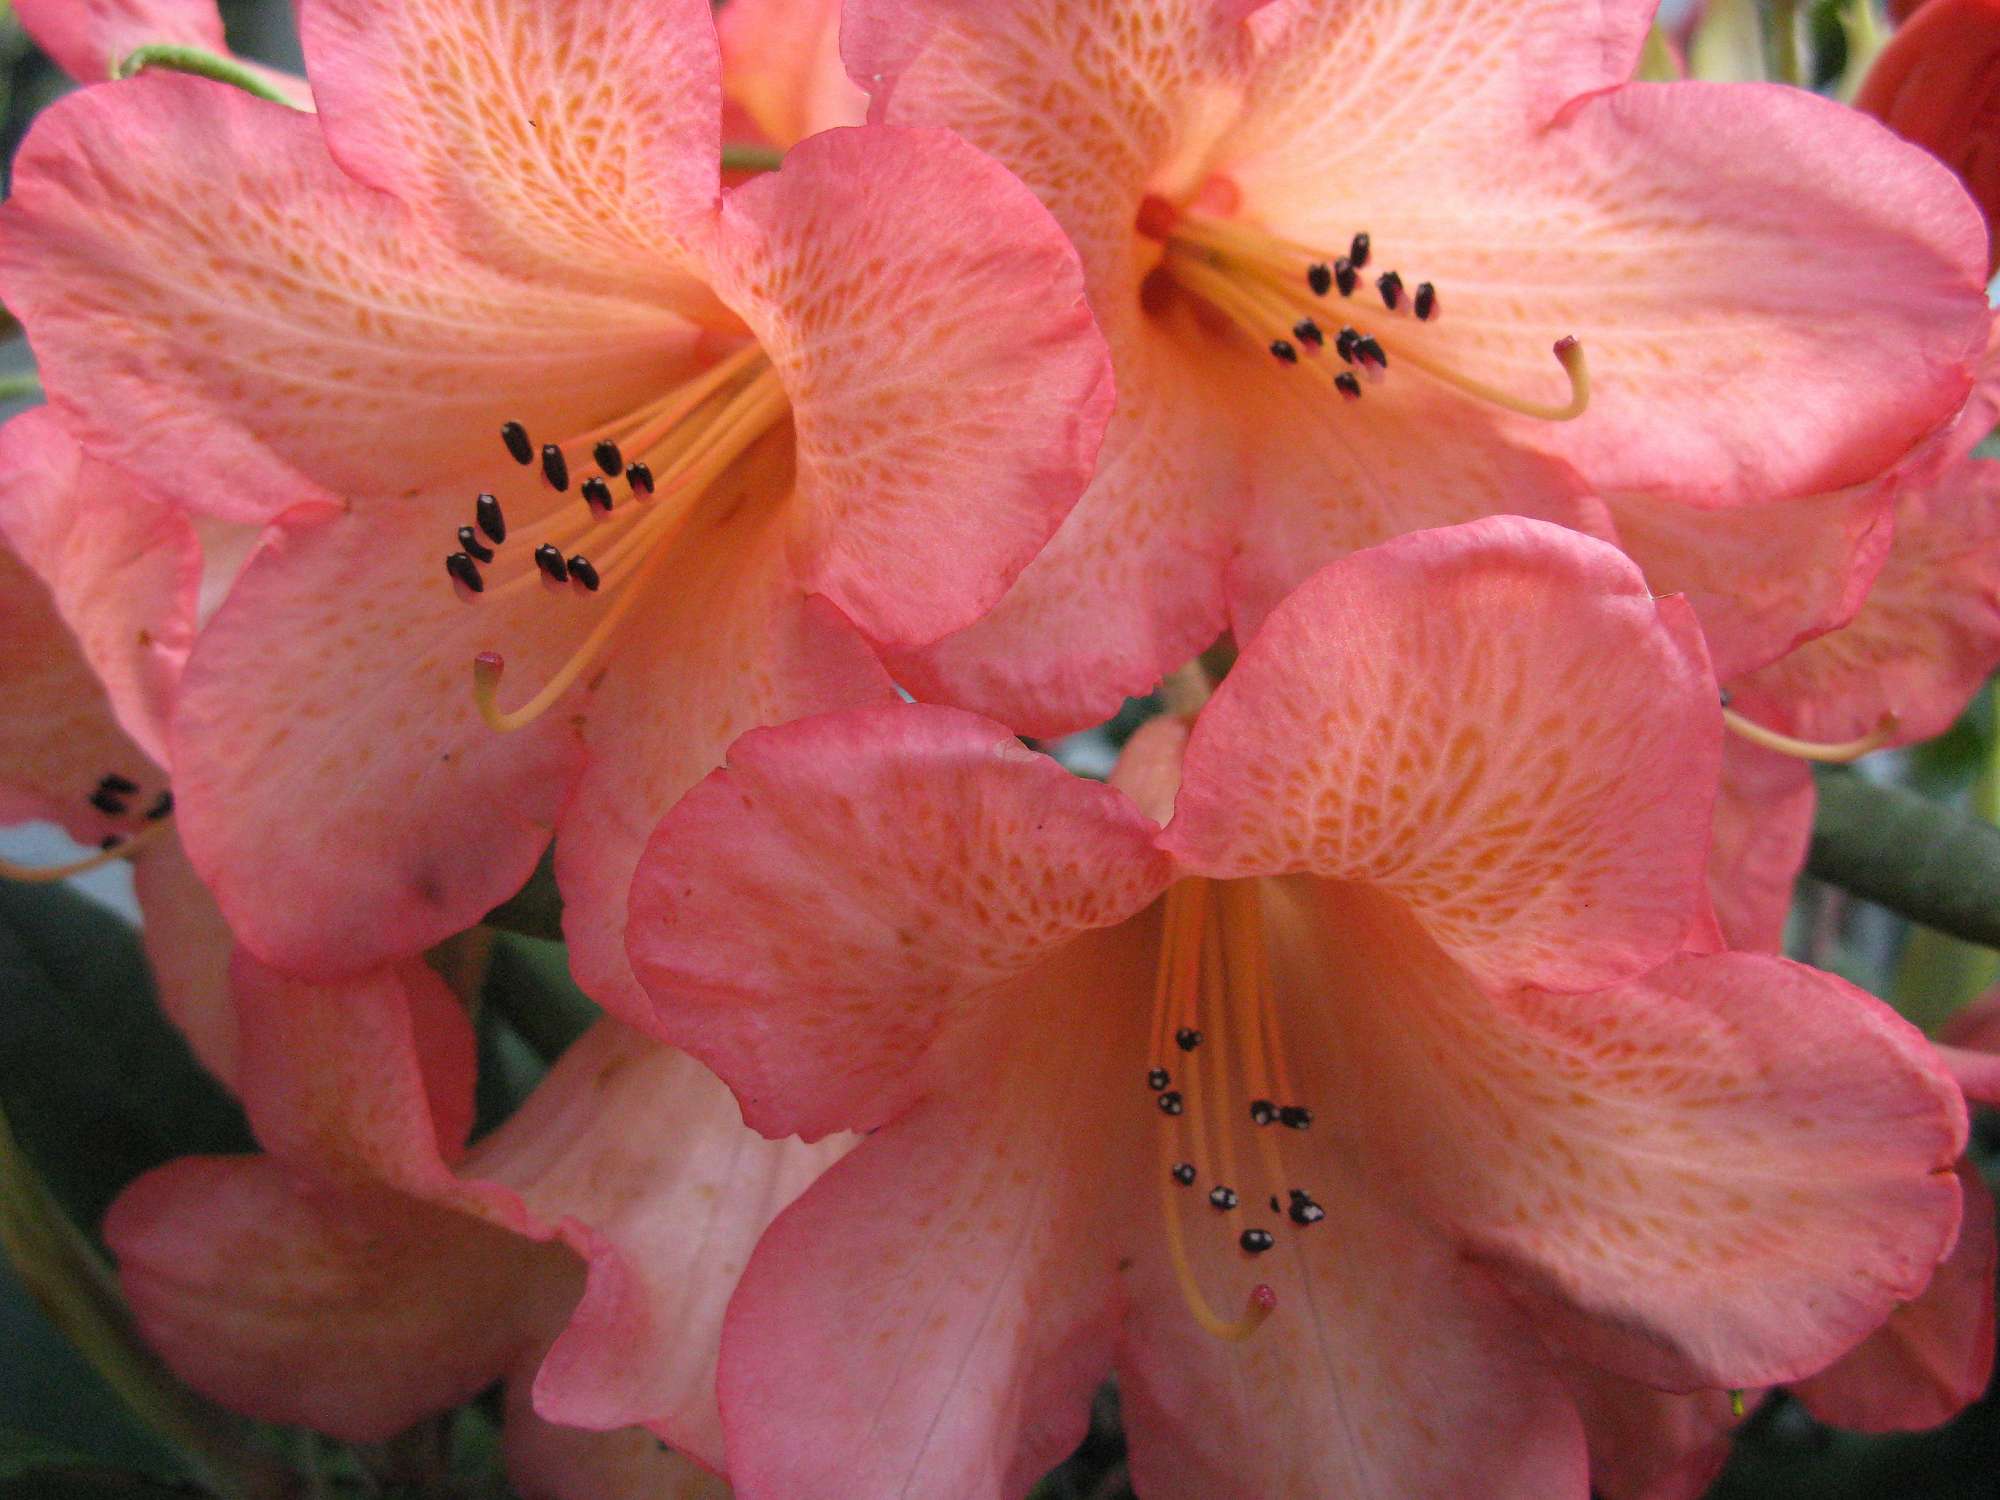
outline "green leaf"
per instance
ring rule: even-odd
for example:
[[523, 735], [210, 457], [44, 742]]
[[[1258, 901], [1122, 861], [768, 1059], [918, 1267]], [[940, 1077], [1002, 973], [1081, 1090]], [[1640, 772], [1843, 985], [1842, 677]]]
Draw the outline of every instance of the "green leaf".
[[508, 932], [556, 942], [562, 941], [563, 902], [553, 874], [553, 845], [544, 853], [534, 872], [520, 891], [486, 915], [484, 924]]
[[1904, 789], [1873, 782], [1850, 770], [1827, 769], [1818, 776], [1819, 808], [1806, 868], [1811, 875], [1927, 927], [1984, 947], [2000, 947], [2000, 828]]
[[252, 1150], [253, 1142], [237, 1106], [194, 1059], [179, 1034], [158, 1010], [137, 934], [122, 918], [66, 887], [0, 884], [0, 1101], [24, 1149], [72, 1220], [94, 1227], [118, 1190], [143, 1172], [178, 1155]]
[[566, 949], [562, 944], [506, 932], [495, 944], [481, 1003], [499, 1015], [545, 1064], [552, 1061], [602, 1016], [601, 1010], [577, 987], [569, 972]]

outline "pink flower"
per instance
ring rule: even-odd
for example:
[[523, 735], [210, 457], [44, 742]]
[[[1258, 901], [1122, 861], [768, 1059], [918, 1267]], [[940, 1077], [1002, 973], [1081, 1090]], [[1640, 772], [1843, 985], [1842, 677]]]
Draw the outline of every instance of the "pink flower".
[[847, 75], [839, 55], [840, 0], [729, 0], [717, 16], [727, 108], [724, 121], [725, 137], [740, 141], [763, 140], [785, 148], [820, 130], [863, 123], [867, 109], [867, 96]]
[[[1720, 506], [1812, 494], [1861, 483], [1892, 463], [1962, 399], [1982, 323], [1985, 239], [1975, 212], [1945, 172], [1855, 113], [1791, 89], [1628, 84], [1654, 3], [1315, 3], [1311, 0], [854, 0], [846, 10], [843, 51], [885, 120], [950, 125], [1021, 173], [1076, 240], [1117, 363], [1120, 403], [1091, 492], [997, 611], [969, 630], [896, 663], [909, 685], [1042, 734], [1090, 722], [1208, 643], [1227, 620], [1243, 638], [1286, 590], [1325, 560], [1401, 532], [1496, 512], [1531, 514], [1620, 537], [1648, 568], [1651, 507], [1693, 507], [1698, 526]], [[1715, 542], [1738, 592], [1791, 610], [1781, 648], [1815, 621], [1819, 570], [1847, 576], [1853, 526], [1771, 509], [1748, 538], [1725, 516]], [[1589, 357], [1588, 411], [1563, 425], [1584, 403], [1582, 364], [1549, 350], [1573, 335]]]
[[1127, 749], [1118, 791], [1072, 778], [994, 724], [951, 709], [863, 708], [751, 735], [661, 823], [633, 889], [632, 956], [666, 1033], [715, 1066], [765, 1133], [873, 1132], [764, 1236], [729, 1311], [719, 1383], [733, 1481], [742, 1495], [1018, 1494], [1080, 1436], [1089, 1391], [1116, 1366], [1140, 1493], [1583, 1495], [1579, 1421], [1537, 1340], [1632, 1378], [1685, 1389], [1790, 1379], [1825, 1365], [1923, 1287], [1956, 1231], [1962, 1103], [1920, 1036], [1881, 1005], [1829, 976], [1759, 955], [1677, 956], [1701, 915], [1706, 823], [1721, 736], [1713, 681], [1686, 605], [1652, 598], [1636, 568], [1607, 545], [1511, 517], [1410, 536], [1327, 566], [1273, 613], [1194, 725], [1158, 719]]
[[764, 1142], [742, 1126], [726, 1089], [690, 1060], [607, 1021], [572, 1046], [516, 1116], [468, 1152], [474, 1044], [460, 1007], [426, 966], [412, 961], [336, 987], [302, 985], [239, 954], [231, 975], [243, 1046], [236, 1081], [267, 1157], [181, 1159], [144, 1176], [115, 1202], [104, 1229], [140, 1330], [184, 1380], [235, 1410], [360, 1442], [379, 1441], [506, 1379], [510, 1468], [528, 1495], [724, 1494], [682, 1458], [663, 1456], [641, 1426], [713, 1470], [723, 1462], [712, 1387], [723, 1307], [752, 1245], [771, 1216], [845, 1146]]
[[868, 642], [914, 645], [969, 623], [1041, 546], [1083, 485], [1109, 403], [1106, 363], [1071, 252], [1045, 211], [1002, 169], [943, 133], [877, 127], [824, 133], [794, 148], [783, 170], [718, 194], [718, 40], [705, 0], [610, 0], [491, 9], [468, 0], [307, 0], [300, 23], [319, 115], [302, 115], [193, 78], [157, 76], [81, 93], [46, 112], [23, 151], [0, 227], [0, 290], [32, 331], [53, 405], [89, 449], [195, 509], [277, 523], [195, 651], [172, 733], [187, 848], [245, 944], [282, 969], [323, 980], [358, 972], [465, 926], [522, 883], [554, 829], [579, 976], [614, 1008], [631, 988], [619, 934], [630, 871], [654, 821], [745, 727], [892, 693]]

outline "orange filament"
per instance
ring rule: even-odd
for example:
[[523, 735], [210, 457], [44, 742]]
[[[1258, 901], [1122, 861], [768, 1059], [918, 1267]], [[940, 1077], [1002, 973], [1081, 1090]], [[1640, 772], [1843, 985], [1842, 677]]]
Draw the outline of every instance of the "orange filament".
[[152, 822], [133, 835], [86, 857], [59, 865], [40, 867], [23, 865], [0, 858], [0, 878], [26, 884], [47, 884], [60, 882], [134, 856], [153, 843], [158, 842], [172, 825], [171, 818], [162, 818]]
[[[1287, 1187], [1283, 1154], [1274, 1128], [1279, 1122], [1303, 1129], [1311, 1116], [1296, 1104], [1279, 1108], [1271, 1096], [1274, 1061], [1280, 1081], [1289, 1074], [1279, 1050], [1259, 887], [1252, 881], [1179, 881], [1166, 895], [1152, 1022], [1153, 1067], [1148, 1080], [1162, 1113], [1158, 1163], [1169, 1252], [1185, 1303], [1200, 1326], [1218, 1337], [1240, 1341], [1255, 1331], [1276, 1306], [1276, 1292], [1261, 1282], [1249, 1292], [1242, 1317], [1231, 1320], [1216, 1311], [1194, 1270], [1188, 1247], [1187, 1215], [1227, 1226], [1247, 1257], [1270, 1251], [1276, 1236], [1261, 1224], [1243, 1227], [1267, 1199], [1275, 1219], [1304, 1229], [1324, 1214], [1307, 1194]], [[1239, 1192], [1237, 1133], [1247, 1127], [1256, 1133], [1266, 1192]]]
[[1730, 730], [1751, 743], [1787, 756], [1819, 763], [1846, 764], [1883, 747], [1895, 736], [1899, 725], [1898, 715], [1886, 711], [1871, 732], [1857, 739], [1835, 743], [1815, 742], [1794, 737], [1769, 729], [1725, 707], [1722, 711], [1725, 724]]
[[[1340, 320], [1383, 354], [1376, 373], [1393, 364], [1409, 367], [1473, 399], [1535, 419], [1556, 422], [1574, 420], [1587, 410], [1592, 389], [1582, 345], [1573, 336], [1560, 339], [1552, 349], [1569, 386], [1566, 398], [1549, 402], [1519, 395], [1455, 369], [1425, 347], [1424, 330], [1435, 306], [1436, 291], [1423, 283], [1420, 301], [1408, 298], [1396, 277], [1395, 298], [1376, 309], [1343, 289], [1332, 304], [1309, 284], [1310, 274], [1330, 275], [1325, 264], [1334, 257], [1238, 223], [1182, 213], [1157, 199], [1148, 199], [1139, 216], [1138, 231], [1164, 244], [1163, 268], [1174, 281], [1221, 313], [1256, 342], [1345, 395], [1358, 397], [1362, 386], [1345, 351], [1336, 360], [1317, 356], [1318, 342], [1303, 350], [1289, 342], [1301, 328], [1323, 340], [1315, 317], [1336, 306]], [[1365, 358], [1357, 367], [1365, 372], [1372, 367]]]
[[[653, 491], [600, 518], [583, 503], [565, 506], [519, 534], [523, 546], [555, 546], [588, 531], [608, 540], [593, 565], [597, 583], [585, 597], [600, 596], [607, 607], [582, 641], [542, 687], [516, 709], [501, 709], [497, 696], [506, 661], [498, 652], [480, 652], [473, 664], [473, 694], [483, 720], [497, 732], [511, 732], [537, 720], [601, 657], [646, 592], [645, 586], [672, 551], [711, 486], [788, 413], [788, 402], [778, 374], [752, 345], [627, 423], [623, 448], [655, 474]], [[532, 564], [494, 589], [496, 598], [550, 582], [543, 570]], [[609, 428], [584, 436], [586, 443], [606, 434]]]

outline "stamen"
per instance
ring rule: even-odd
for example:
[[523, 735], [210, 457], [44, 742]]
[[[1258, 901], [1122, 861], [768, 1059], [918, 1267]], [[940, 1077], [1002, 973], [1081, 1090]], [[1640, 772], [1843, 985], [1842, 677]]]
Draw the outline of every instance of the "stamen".
[[1204, 1039], [1203, 1032], [1190, 1028], [1184, 1027], [1177, 1030], [1175, 1034], [1176, 1045], [1184, 1052], [1192, 1052], [1200, 1046]]
[[613, 508], [613, 498], [608, 484], [601, 477], [591, 476], [583, 481], [579, 491], [592, 514], [600, 517], [610, 514]]
[[128, 810], [125, 800], [106, 785], [101, 785], [88, 796], [88, 803], [98, 811], [106, 815], [115, 817], [124, 816]]
[[624, 471], [624, 463], [619, 445], [614, 440], [604, 439], [595, 444], [593, 456], [601, 471], [606, 477], [613, 478], [619, 477]]
[[1295, 324], [1292, 331], [1296, 339], [1302, 344], [1315, 348], [1323, 348], [1325, 341], [1323, 332], [1311, 318], [1304, 318]]
[[1324, 297], [1332, 287], [1333, 279], [1332, 270], [1324, 263], [1316, 262], [1308, 267], [1307, 277], [1309, 289], [1317, 296]]
[[1281, 338], [1273, 340], [1269, 346], [1271, 354], [1283, 363], [1296, 364], [1299, 357], [1295, 348], [1289, 341]]
[[1336, 388], [1348, 400], [1358, 399], [1362, 394], [1362, 387], [1357, 377], [1351, 371], [1343, 371], [1336, 375], [1334, 382]]
[[1514, 396], [1496, 387], [1457, 372], [1413, 353], [1407, 347], [1399, 347], [1400, 358], [1424, 373], [1473, 397], [1532, 418], [1557, 422], [1573, 420], [1583, 414], [1589, 405], [1590, 383], [1582, 345], [1574, 336], [1567, 336], [1554, 344], [1553, 351], [1570, 383], [1570, 399], [1560, 405], [1535, 402]]
[[1348, 258], [1344, 257], [1335, 260], [1334, 273], [1342, 297], [1352, 296], [1358, 284], [1358, 274], [1354, 262]]
[[1169, 1090], [1158, 1095], [1157, 1104], [1162, 1113], [1171, 1116], [1180, 1116], [1184, 1109], [1184, 1097], [1179, 1091]]
[[1193, 1164], [1188, 1162], [1181, 1162], [1174, 1165], [1171, 1172], [1174, 1181], [1180, 1186], [1191, 1186], [1196, 1180], [1196, 1170]]
[[588, 592], [597, 592], [602, 584], [597, 570], [587, 558], [579, 554], [568, 557], [566, 565], [570, 578], [581, 585]]
[[534, 452], [532, 443], [525, 427], [520, 422], [510, 421], [502, 425], [501, 434], [508, 452], [521, 466], [528, 466], [533, 462]]
[[1371, 335], [1362, 335], [1355, 340], [1354, 350], [1356, 362], [1363, 365], [1372, 364], [1385, 371], [1388, 364], [1386, 352], [1376, 338]]
[[1216, 1210], [1226, 1212], [1235, 1209], [1238, 1205], [1238, 1196], [1234, 1190], [1224, 1185], [1218, 1185], [1209, 1193], [1209, 1202]]
[[1783, 734], [1760, 725], [1725, 707], [1722, 711], [1724, 722], [1729, 729], [1749, 742], [1784, 755], [1813, 762], [1833, 764], [1849, 763], [1885, 746], [1895, 735], [1899, 727], [1899, 718], [1893, 711], [1883, 713], [1874, 730], [1860, 738], [1845, 742], [1833, 743], [1814, 742]]
[[495, 544], [504, 543], [508, 534], [501, 506], [496, 497], [489, 493], [481, 493], [475, 503], [475, 516], [478, 527]]
[[494, 560], [495, 554], [480, 538], [474, 527], [462, 525], [456, 533], [462, 552], [468, 555], [477, 562], [490, 563]]
[[104, 775], [98, 783], [98, 789], [120, 796], [128, 796], [137, 793], [140, 789], [138, 784], [115, 772]]
[[1147, 1085], [1155, 1094], [1169, 1088], [1171, 1084], [1171, 1077], [1167, 1069], [1160, 1067], [1153, 1067], [1147, 1075]]
[[170, 789], [163, 789], [143, 816], [149, 821], [155, 822], [171, 816], [175, 806], [173, 794]]
[[1427, 321], [1431, 319], [1436, 309], [1436, 291], [1432, 283], [1427, 281], [1419, 284], [1416, 290], [1413, 305], [1415, 316], [1421, 321]]
[[1353, 236], [1348, 258], [1356, 269], [1366, 268], [1371, 250], [1370, 236], [1364, 231]]
[[1392, 311], [1398, 307], [1403, 291], [1403, 284], [1399, 273], [1391, 269], [1377, 279], [1378, 290], [1386, 307]]
[[1355, 361], [1360, 335], [1357, 330], [1350, 326], [1344, 326], [1338, 332], [1336, 339], [1336, 352], [1344, 362], [1351, 364]]
[[569, 487], [569, 472], [566, 458], [560, 446], [553, 444], [544, 444], [541, 450], [542, 472], [547, 483], [558, 492], [566, 492]]
[[551, 582], [558, 584], [565, 583], [568, 577], [567, 563], [560, 549], [549, 543], [544, 543], [537, 547], [533, 555], [536, 565]]
[[637, 495], [650, 496], [655, 492], [655, 481], [650, 467], [642, 461], [633, 461], [626, 466], [625, 476], [632, 491]]
[[10, 860], [0, 859], [0, 878], [27, 884], [53, 884], [104, 867], [116, 861], [132, 858], [151, 844], [157, 842], [172, 825], [170, 819], [162, 817], [124, 840], [112, 837], [94, 854], [62, 865], [39, 867], [23, 865]]
[[1268, 1230], [1260, 1228], [1252, 1228], [1244, 1230], [1239, 1239], [1242, 1250], [1253, 1255], [1259, 1255], [1273, 1248], [1275, 1240]]
[[447, 556], [445, 563], [448, 574], [458, 588], [473, 595], [484, 593], [484, 580], [474, 559], [465, 552], [455, 552]]

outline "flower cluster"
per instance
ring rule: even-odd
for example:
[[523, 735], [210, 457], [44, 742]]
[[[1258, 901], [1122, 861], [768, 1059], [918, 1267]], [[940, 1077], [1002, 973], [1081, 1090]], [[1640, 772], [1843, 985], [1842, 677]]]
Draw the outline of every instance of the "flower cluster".
[[[0, 430], [1, 802], [132, 865], [161, 1002], [247, 1115], [262, 1154], [178, 1158], [129, 1184], [102, 1225], [136, 1329], [182, 1382], [234, 1412], [374, 1444], [503, 1382], [507, 1461], [524, 1496], [1019, 1497], [1076, 1446], [1114, 1374], [1139, 1496], [1665, 1496], [1704, 1485], [1744, 1392], [1786, 1384], [1833, 1419], [1875, 1429], [1937, 1423], [1982, 1390], [1992, 1354], [1993, 1210], [1966, 1150], [1966, 1098], [2000, 1100], [1975, 1024], [1944, 1045], [1834, 974], [1778, 956], [1823, 761], [1939, 736], [2000, 661], [2000, 466], [1976, 453], [2000, 414], [2000, 336], [1986, 298], [1993, 145], [1956, 0], [1922, 6], [1850, 106], [1789, 85], [1660, 78], [1651, 0], [299, 0], [302, 78], [234, 59], [209, 0], [15, 0], [28, 31], [84, 86], [41, 112], [0, 209], [0, 297], [25, 328], [48, 400]], [[569, 973], [601, 1013], [499, 1119], [474, 1132], [481, 981], [523, 886], [559, 908]], [[1109, 781], [1078, 774], [1067, 737], [1121, 715]], [[1953, 101], [1909, 91], [1950, 50]]]

